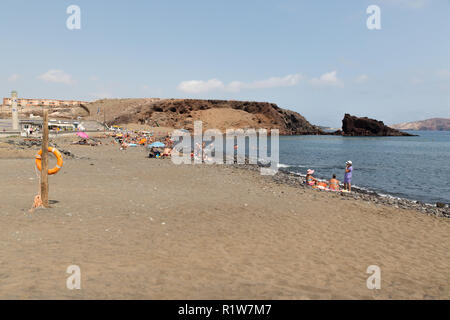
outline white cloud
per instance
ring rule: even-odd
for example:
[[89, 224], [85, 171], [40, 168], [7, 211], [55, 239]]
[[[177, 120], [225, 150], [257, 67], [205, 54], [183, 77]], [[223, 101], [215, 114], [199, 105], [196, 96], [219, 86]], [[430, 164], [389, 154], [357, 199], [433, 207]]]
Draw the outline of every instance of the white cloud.
[[8, 82], [14, 82], [20, 79], [21, 76], [18, 74], [13, 74], [8, 78]]
[[259, 81], [257, 81], [247, 84], [243, 84], [243, 88], [258, 89], [270, 88], [281, 87], [287, 87], [294, 86], [300, 82], [303, 78], [304, 77], [299, 74], [295, 74], [291, 75], [288, 75], [284, 77], [272, 77], [268, 79]]
[[37, 78], [46, 82], [61, 83], [67, 84], [71, 84], [73, 83], [72, 76], [68, 74], [67, 75], [64, 71], [55, 69], [51, 69], [45, 73], [37, 77]]
[[183, 81], [177, 86], [178, 90], [188, 93], [195, 94], [218, 90], [222, 91], [235, 92], [245, 89], [263, 89], [281, 87], [288, 87], [297, 85], [303, 77], [299, 74], [294, 74], [292, 75], [288, 75], [284, 77], [273, 77], [263, 80], [256, 81], [248, 83], [239, 81], [233, 81], [228, 84], [225, 84], [221, 81], [217, 79], [213, 79], [206, 81], [199, 80]]
[[369, 77], [367, 75], [363, 74], [359, 76], [358, 76], [355, 81], [357, 82], [355, 83], [361, 84], [366, 82], [367, 80], [368, 82]]
[[450, 69], [442, 69], [437, 72], [437, 76], [441, 78], [450, 78]]
[[207, 81], [197, 80], [184, 81], [179, 84], [177, 88], [181, 91], [188, 93], [194, 94], [207, 92], [210, 91], [224, 89], [225, 86], [224, 86], [223, 82], [217, 79], [212, 79]]
[[424, 82], [422, 78], [417, 76], [413, 76], [410, 80], [411, 84], [416, 85], [422, 84]]
[[164, 92], [165, 91], [161, 88], [159, 88], [149, 85], [145, 84], [140, 86], [140, 89], [144, 94], [153, 96], [154, 97], [159, 97], [163, 96]]
[[322, 75], [318, 78], [314, 78], [310, 80], [310, 83], [314, 86], [328, 86], [341, 87], [343, 86], [343, 82], [337, 77], [337, 72], [336, 70], [324, 74]]

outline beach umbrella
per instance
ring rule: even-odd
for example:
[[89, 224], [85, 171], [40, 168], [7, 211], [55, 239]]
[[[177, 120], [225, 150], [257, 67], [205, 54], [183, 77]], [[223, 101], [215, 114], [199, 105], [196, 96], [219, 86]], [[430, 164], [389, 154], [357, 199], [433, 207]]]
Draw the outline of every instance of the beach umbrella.
[[78, 133], [77, 131], [77, 136], [79, 136], [81, 138], [85, 139], [89, 139], [89, 137], [85, 132], [79, 131]]
[[152, 148], [154, 147], [158, 148], [162, 147], [161, 148], [165, 147], [165, 144], [161, 142], [158, 141], [153, 143], [149, 145], [148, 144], [148, 148]]

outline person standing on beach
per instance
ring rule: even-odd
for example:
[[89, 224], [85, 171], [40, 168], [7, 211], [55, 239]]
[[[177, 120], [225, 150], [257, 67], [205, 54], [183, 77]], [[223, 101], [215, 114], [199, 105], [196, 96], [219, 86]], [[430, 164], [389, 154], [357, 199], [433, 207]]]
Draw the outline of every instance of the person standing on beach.
[[353, 172], [352, 161], [351, 162], [350, 160], [346, 162], [346, 167], [344, 179], [344, 190], [351, 192], [352, 170]]

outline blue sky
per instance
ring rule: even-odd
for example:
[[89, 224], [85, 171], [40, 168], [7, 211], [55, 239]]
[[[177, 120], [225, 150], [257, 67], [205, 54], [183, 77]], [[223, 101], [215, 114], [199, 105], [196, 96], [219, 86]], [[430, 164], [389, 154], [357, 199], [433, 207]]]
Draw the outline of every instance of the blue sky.
[[[258, 1], [254, 0], [200, 1], [143, 1], [64, 0], [44, 1], [2, 0], [0, 4], [0, 87], [3, 97], [9, 96], [10, 90], [17, 90], [20, 97], [94, 100], [109, 97], [147, 97], [223, 99], [269, 101], [303, 114], [311, 123], [339, 127], [344, 113], [377, 118], [389, 124], [435, 117], [450, 117], [450, 0], [400, 0]], [[68, 30], [66, 8], [73, 3], [81, 8], [81, 30]], [[373, 3], [381, 8], [381, 30], [368, 30], [366, 8]]]

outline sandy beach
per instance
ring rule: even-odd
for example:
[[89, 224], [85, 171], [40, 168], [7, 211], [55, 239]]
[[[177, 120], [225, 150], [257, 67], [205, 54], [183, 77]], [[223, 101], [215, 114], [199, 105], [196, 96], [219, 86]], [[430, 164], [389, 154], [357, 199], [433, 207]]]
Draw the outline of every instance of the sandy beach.
[[[259, 176], [258, 172], [225, 166], [191, 165], [176, 166], [169, 160], [148, 159], [144, 148], [130, 148], [122, 152], [117, 145], [107, 144], [95, 147], [68, 145], [68, 139], [55, 140], [58, 146], [73, 153], [75, 157], [65, 157], [63, 170], [50, 178], [51, 209], [29, 210], [38, 191], [38, 184], [33, 157], [37, 149], [13, 150], [0, 140], [1, 183], [0, 188], [0, 299], [450, 299], [450, 219], [424, 215], [416, 210], [406, 210], [277, 183], [270, 177]], [[66, 289], [67, 269], [69, 265], [79, 265], [82, 277], [81, 290]], [[367, 267], [374, 264], [381, 268], [381, 290], [369, 290], [366, 285]]]

